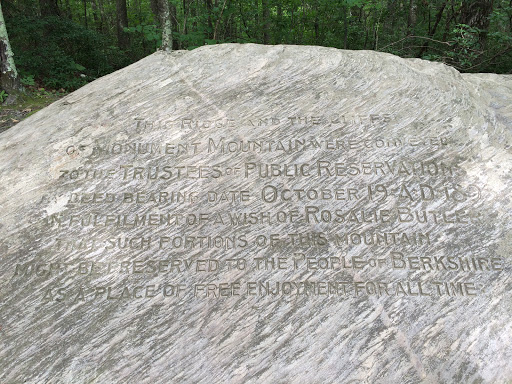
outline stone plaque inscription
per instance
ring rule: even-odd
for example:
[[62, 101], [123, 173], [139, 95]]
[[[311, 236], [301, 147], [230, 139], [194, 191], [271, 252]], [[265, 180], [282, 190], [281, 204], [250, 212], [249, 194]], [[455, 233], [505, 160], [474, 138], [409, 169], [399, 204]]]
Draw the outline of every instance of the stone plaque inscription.
[[2, 380], [6, 382], [220, 382], [505, 382], [512, 379], [510, 340], [510, 170], [510, 77], [462, 75], [439, 64], [405, 60], [386, 55], [313, 48], [226, 45], [187, 53], [156, 54], [124, 70], [101, 79], [72, 94], [1, 136], [2, 211], [2, 279], [1, 286]]
[[[100, 141], [67, 145], [58, 155], [86, 161], [86, 165], [58, 170], [58, 183], [64, 193], [53, 196], [65, 209], [45, 216], [42, 223], [52, 235], [50, 246], [61, 255], [62, 261], [16, 263], [15, 275], [22, 279], [69, 275], [76, 285], [48, 286], [42, 295], [43, 301], [90, 302], [109, 300], [142, 301], [158, 296], [165, 301], [246, 299], [250, 297], [289, 298], [300, 296], [342, 300], [366, 296], [466, 298], [481, 295], [488, 287], [478, 279], [478, 275], [491, 275], [503, 271], [504, 258], [478, 249], [447, 250], [447, 242], [454, 243], [456, 234], [475, 236], [490, 213], [482, 204], [488, 191], [479, 180], [468, 178], [461, 164], [450, 154], [459, 147], [447, 128], [437, 136], [386, 137], [377, 132], [391, 132], [397, 123], [391, 114], [360, 116], [341, 115], [287, 116], [277, 115], [269, 117], [210, 119], [179, 118], [172, 121], [156, 122], [134, 119], [131, 129], [136, 133], [136, 141]], [[192, 135], [192, 140], [172, 142], [142, 142], [147, 131], [159, 131], [158, 138], [173, 132]], [[243, 136], [225, 136], [232, 132], [248, 132]]]

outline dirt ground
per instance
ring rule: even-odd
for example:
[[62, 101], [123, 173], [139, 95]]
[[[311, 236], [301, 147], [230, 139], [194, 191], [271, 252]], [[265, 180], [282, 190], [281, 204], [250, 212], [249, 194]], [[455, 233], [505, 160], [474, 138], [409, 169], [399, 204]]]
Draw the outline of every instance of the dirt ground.
[[17, 106], [12, 106], [15, 108], [8, 108], [4, 107], [0, 109], [0, 133], [10, 128], [22, 120], [29, 115], [33, 111], [29, 108], [21, 110], [14, 107]]
[[10, 105], [4, 105], [0, 104], [0, 133], [12, 127], [24, 119], [43, 108], [54, 102], [66, 94], [62, 92], [49, 92], [42, 90], [36, 90], [34, 91], [30, 91], [14, 104]]

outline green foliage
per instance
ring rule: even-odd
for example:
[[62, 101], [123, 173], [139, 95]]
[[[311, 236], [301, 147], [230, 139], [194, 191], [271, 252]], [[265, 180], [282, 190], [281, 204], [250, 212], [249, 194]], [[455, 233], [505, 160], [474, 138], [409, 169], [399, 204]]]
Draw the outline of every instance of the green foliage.
[[206, 40], [212, 35], [213, 31], [209, 28], [208, 23], [208, 19], [205, 13], [204, 15], [191, 17], [189, 23], [195, 26], [195, 28], [187, 30], [187, 33], [181, 33], [179, 32], [174, 34], [173, 37], [177, 39], [179, 43], [183, 48], [191, 50], [206, 44]]
[[447, 52], [448, 57], [452, 59], [452, 63], [462, 69], [471, 67], [475, 62], [479, 55], [478, 49], [480, 44], [479, 37], [481, 31], [466, 24], [458, 24], [453, 31], [454, 37], [453, 35], [452, 43], [455, 50]]
[[8, 95], [5, 91], [6, 90], [2, 90], [1, 92], [0, 90], [0, 103], [2, 103], [7, 99]]
[[131, 34], [137, 35], [141, 38], [146, 42], [147, 42], [151, 50], [154, 51], [160, 47], [162, 39], [161, 31], [156, 25], [152, 24], [139, 24], [134, 27], [125, 28], [124, 31]]
[[105, 39], [99, 34], [69, 20], [56, 17], [39, 18], [22, 16], [10, 19], [7, 26], [11, 37], [11, 43], [16, 59], [16, 63], [22, 78], [29, 82], [27, 85], [32, 85], [37, 82], [49, 88], [73, 90], [98, 77], [106, 74], [129, 63], [117, 48], [107, 45]]
[[41, 88], [33, 88], [31, 92], [32, 97], [35, 99], [48, 99], [57, 98], [63, 96], [68, 93], [65, 91], [58, 91], [54, 89], [52, 90], [48, 90], [44, 88], [40, 87]]
[[[391, 53], [404, 57], [416, 57], [443, 62], [462, 71], [512, 73], [512, 3], [508, 0], [495, 0], [491, 2], [478, 2], [477, 6], [468, 7], [469, 1], [432, 0], [428, 1], [362, 0], [169, 0], [173, 35], [173, 49], [192, 49], [206, 45], [233, 42], [244, 43], [297, 44], [353, 49], [372, 49]], [[72, 90], [88, 82], [142, 58], [160, 48], [162, 32], [149, 0], [127, 1], [128, 25], [123, 31], [129, 35], [129, 46], [119, 50], [116, 20], [116, 1], [97, 1], [67, 0], [58, 2], [60, 17], [41, 17], [39, 2], [34, 0], [12, 0], [5, 3], [4, 12], [17, 66], [24, 86]]]
[[35, 86], [35, 82], [34, 77], [33, 75], [28, 75], [24, 77], [23, 77], [20, 79], [21, 83], [25, 86]]

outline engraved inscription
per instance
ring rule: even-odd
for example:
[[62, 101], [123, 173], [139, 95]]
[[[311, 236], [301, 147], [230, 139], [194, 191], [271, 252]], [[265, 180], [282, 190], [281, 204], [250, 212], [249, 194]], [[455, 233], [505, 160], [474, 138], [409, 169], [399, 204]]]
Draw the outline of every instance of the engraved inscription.
[[[53, 276], [71, 276], [78, 287], [51, 287], [41, 294], [43, 302], [143, 300], [158, 296], [165, 298], [211, 299], [294, 296], [344, 299], [375, 296], [424, 298], [438, 296], [464, 298], [482, 294], [486, 288], [477, 282], [477, 275], [503, 271], [505, 260], [480, 254], [444, 254], [447, 234], [462, 228], [476, 228], [495, 213], [482, 208], [481, 203], [488, 193], [485, 186], [465, 178], [465, 166], [456, 158], [438, 154], [440, 150], [454, 146], [449, 135], [386, 137], [369, 134], [364, 128], [393, 125], [393, 115], [333, 115], [318, 115], [207, 119], [188, 117], [165, 121], [136, 120], [136, 131], [173, 129], [204, 133], [187, 140], [140, 141], [98, 140], [94, 143], [69, 145], [64, 152], [72, 158], [87, 157], [86, 165], [59, 169], [59, 184], [72, 187], [62, 198], [66, 209], [43, 216], [43, 225], [55, 234], [51, 245], [62, 257], [62, 261], [49, 263], [37, 261], [18, 263], [13, 274], [14, 279], [48, 279]], [[215, 136], [215, 129], [233, 128], [251, 126], [253, 137]], [[290, 127], [327, 127], [327, 136], [289, 135]], [[93, 282], [100, 276], [129, 279], [119, 284], [99, 285]], [[282, 280], [287, 273], [308, 273], [307, 280]], [[283, 131], [275, 140], [261, 133], [270, 128]], [[359, 136], [352, 135], [354, 125], [362, 129]], [[237, 279], [231, 281], [230, 273], [243, 272]], [[424, 254], [423, 249], [434, 247], [435, 254]], [[412, 278], [409, 273], [422, 273]]]

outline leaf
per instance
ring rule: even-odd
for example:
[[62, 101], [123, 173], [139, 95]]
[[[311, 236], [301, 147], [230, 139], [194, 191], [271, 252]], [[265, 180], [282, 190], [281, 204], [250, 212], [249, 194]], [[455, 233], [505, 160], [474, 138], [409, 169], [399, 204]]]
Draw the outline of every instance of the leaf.
[[362, 0], [345, 0], [345, 3], [350, 7], [363, 5], [362, 4], [365, 2]]

